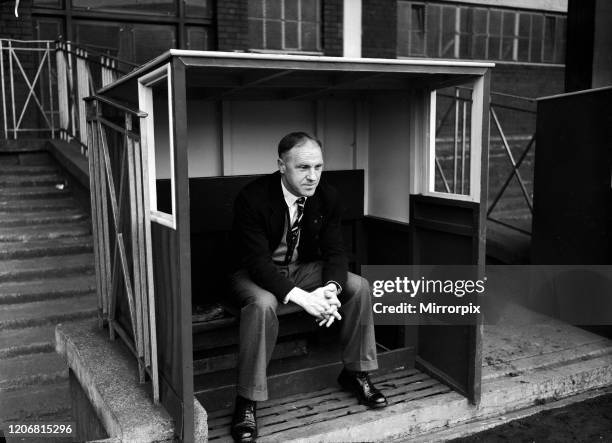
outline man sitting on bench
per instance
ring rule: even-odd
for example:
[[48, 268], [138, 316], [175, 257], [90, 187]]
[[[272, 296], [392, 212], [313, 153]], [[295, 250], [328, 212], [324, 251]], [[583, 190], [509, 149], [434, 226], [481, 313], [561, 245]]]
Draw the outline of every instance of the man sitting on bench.
[[334, 321], [342, 321], [340, 335], [344, 368], [338, 378], [339, 385], [355, 394], [360, 402], [374, 409], [387, 406], [387, 399], [371, 382], [366, 371], [377, 370], [377, 361], [369, 283], [363, 278], [348, 271], [348, 262], [342, 243], [340, 197], [334, 188], [319, 182], [323, 168], [321, 142], [302, 131], [284, 136], [278, 147], [278, 172], [257, 179], [242, 189], [235, 201], [233, 231], [238, 269], [231, 277], [231, 294], [241, 308], [237, 398], [232, 423], [232, 436], [239, 442], [254, 441], [257, 435], [256, 402], [268, 399], [266, 371], [278, 334], [277, 307], [281, 304], [295, 304], [314, 317], [319, 326], [329, 327]]

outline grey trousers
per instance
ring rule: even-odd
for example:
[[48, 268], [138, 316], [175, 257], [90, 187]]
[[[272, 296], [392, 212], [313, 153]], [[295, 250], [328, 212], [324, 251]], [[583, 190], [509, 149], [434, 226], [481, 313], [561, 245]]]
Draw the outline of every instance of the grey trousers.
[[[279, 302], [273, 294], [257, 285], [251, 280], [246, 270], [239, 270], [231, 277], [231, 292], [237, 305], [241, 307], [240, 318], [240, 336], [238, 370], [238, 395], [256, 401], [266, 401], [268, 396], [266, 371], [278, 336], [278, 319], [276, 313]], [[340, 335], [340, 342], [342, 350], [341, 358], [346, 369], [354, 371], [370, 371], [378, 368], [371, 306], [370, 289], [368, 281], [357, 275], [349, 272], [346, 285], [340, 296], [342, 305], [339, 311], [342, 317]], [[279, 271], [301, 288], [308, 291], [323, 285], [321, 272], [322, 266], [321, 261], [277, 267]]]

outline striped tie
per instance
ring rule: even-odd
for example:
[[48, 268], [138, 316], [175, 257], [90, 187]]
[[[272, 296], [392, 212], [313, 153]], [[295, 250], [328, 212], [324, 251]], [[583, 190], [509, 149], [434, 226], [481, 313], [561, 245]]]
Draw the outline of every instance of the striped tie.
[[301, 197], [296, 200], [297, 210], [296, 218], [290, 229], [288, 230], [286, 239], [287, 243], [287, 252], [285, 258], [285, 262], [286, 264], [290, 263], [293, 256], [294, 251], [298, 241], [304, 209], [306, 199], [305, 197]]

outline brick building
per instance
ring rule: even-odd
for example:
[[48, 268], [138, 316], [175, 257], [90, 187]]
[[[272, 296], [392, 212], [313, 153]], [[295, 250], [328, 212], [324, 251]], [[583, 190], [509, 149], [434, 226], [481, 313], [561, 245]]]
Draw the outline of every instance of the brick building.
[[20, 2], [18, 20], [12, 14], [14, 1], [3, 1], [2, 6], [2, 27], [0, 37], [70, 40], [130, 61], [141, 63], [171, 47], [201, 50], [285, 52], [337, 56], [344, 55], [387, 58], [406, 57], [450, 58], [493, 60], [498, 63], [493, 76], [492, 90], [531, 96], [539, 96], [559, 92], [563, 90], [567, 0], [493, 0], [414, 1], [410, 0], [244, 0], [131, 0], [29, 0]]

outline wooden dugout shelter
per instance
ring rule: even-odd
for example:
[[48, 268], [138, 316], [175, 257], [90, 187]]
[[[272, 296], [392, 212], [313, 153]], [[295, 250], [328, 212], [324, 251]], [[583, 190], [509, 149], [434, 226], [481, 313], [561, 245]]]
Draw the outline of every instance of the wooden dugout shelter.
[[[363, 264], [484, 264], [487, 179], [489, 63], [431, 60], [389, 60], [171, 50], [102, 89], [89, 100], [88, 114], [92, 203], [100, 317], [108, 323], [111, 337], [118, 333], [138, 359], [142, 382], [149, 375], [154, 399], [159, 400], [176, 421], [178, 437], [188, 442], [194, 434], [193, 399], [194, 393], [207, 410], [225, 407], [233, 394], [234, 371], [230, 353], [235, 352], [237, 318], [228, 307], [224, 317], [203, 323], [193, 314], [194, 306], [224, 301], [223, 270], [234, 195], [257, 174], [275, 171], [277, 140], [290, 131], [303, 130], [314, 134], [323, 141], [326, 173], [322, 176], [340, 189], [346, 203], [345, 241], [355, 273]], [[420, 367], [477, 403], [480, 391], [480, 326], [418, 327], [385, 327], [376, 331], [381, 343], [380, 361], [383, 369], [399, 365]], [[270, 364], [271, 396], [321, 388], [339, 368], [316, 343], [311, 345], [299, 320], [281, 322], [279, 357]], [[450, 97], [455, 114], [455, 152], [461, 147], [461, 186], [450, 189], [442, 171], [440, 144], [436, 140], [445, 88], [462, 86]]]

